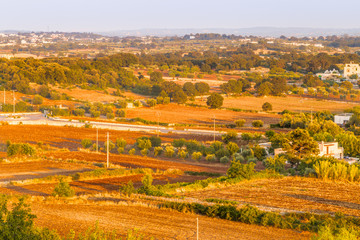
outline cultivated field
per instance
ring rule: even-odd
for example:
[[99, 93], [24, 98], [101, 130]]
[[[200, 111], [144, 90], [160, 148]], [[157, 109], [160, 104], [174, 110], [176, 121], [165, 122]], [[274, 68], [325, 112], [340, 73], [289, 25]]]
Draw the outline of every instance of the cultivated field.
[[309, 239], [309, 233], [300, 233], [295, 231], [250, 225], [213, 218], [177, 212], [165, 209], [159, 209], [152, 207], [127, 205], [127, 204], [118, 204], [76, 203], [49, 203], [35, 202], [31, 204], [33, 211], [38, 217], [35, 221], [37, 225], [55, 229], [60, 233], [65, 235], [72, 229], [79, 231], [86, 231], [89, 226], [93, 226], [98, 221], [100, 227], [108, 231], [115, 231], [121, 234], [125, 234], [128, 229], [137, 228], [148, 237], [152, 236], [156, 239], [196, 239], [196, 218], [199, 218], [199, 239], [247, 239], [251, 240], [266, 239]]
[[328, 182], [316, 179], [293, 177], [286, 177], [282, 179], [265, 179], [246, 181], [240, 183], [233, 186], [221, 188], [211, 189], [185, 193], [185, 196], [201, 199], [216, 198], [231, 200], [244, 204], [248, 204], [278, 211], [285, 212], [290, 210], [319, 213], [326, 213], [333, 214], [337, 212], [342, 212], [347, 215], [360, 216], [360, 198], [357, 197], [360, 190], [360, 186], [356, 184], [328, 181]]
[[159, 121], [169, 123], [176, 123], [199, 124], [213, 124], [214, 114], [216, 118], [216, 124], [228, 124], [233, 122], [238, 119], [244, 119], [247, 121], [246, 125], [251, 125], [252, 120], [262, 120], [266, 124], [271, 124], [278, 123], [280, 116], [275, 114], [255, 113], [241, 112], [237, 112], [226, 110], [210, 109], [198, 107], [193, 107], [174, 104], [170, 104], [166, 105], [158, 105], [153, 108], [145, 108], [127, 109], [126, 112], [128, 118], [140, 117], [144, 119], [153, 121], [157, 121], [158, 118], [156, 114], [158, 111], [160, 114]]
[[[333, 101], [319, 100], [308, 98], [294, 97], [296, 96], [278, 97], [271, 96], [263, 97], [256, 97], [249, 96], [245, 97], [228, 97], [224, 99], [223, 107], [230, 108], [236, 108], [250, 110], [255, 110], [262, 111], [262, 105], [266, 102], [272, 103], [273, 111], [276, 112], [280, 112], [286, 109], [287, 110], [300, 112], [301, 111], [311, 112], [312, 111], [321, 111], [326, 110], [330, 111], [334, 113], [342, 112], [346, 109], [348, 109], [358, 105], [359, 104], [352, 103]], [[202, 105], [206, 105], [206, 102], [201, 101], [197, 99], [196, 103]]]

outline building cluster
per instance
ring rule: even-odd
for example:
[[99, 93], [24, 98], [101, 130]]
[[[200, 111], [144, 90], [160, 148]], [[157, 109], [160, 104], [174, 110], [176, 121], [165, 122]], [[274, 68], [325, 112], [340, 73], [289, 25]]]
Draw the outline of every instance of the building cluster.
[[334, 80], [338, 82], [339, 82], [343, 79], [356, 83], [357, 81], [360, 77], [360, 64], [356, 64], [352, 62], [345, 64], [343, 74], [339, 73], [341, 72], [335, 69], [330, 70], [326, 70], [324, 73], [320, 73], [316, 74], [321, 80]]

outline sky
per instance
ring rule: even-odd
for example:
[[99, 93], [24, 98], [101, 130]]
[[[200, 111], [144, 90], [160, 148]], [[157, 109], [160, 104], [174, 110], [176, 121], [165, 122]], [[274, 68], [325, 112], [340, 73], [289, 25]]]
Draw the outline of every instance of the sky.
[[235, 28], [258, 27], [301, 27], [324, 28], [360, 28], [360, 17], [358, 13], [360, 6], [360, 0], [222, 0], [184, 0], [178, 1], [170, 0], [47, 0], [0, 0], [0, 30], [57, 31], [102, 32], [119, 30], [154, 29], [209, 28]]

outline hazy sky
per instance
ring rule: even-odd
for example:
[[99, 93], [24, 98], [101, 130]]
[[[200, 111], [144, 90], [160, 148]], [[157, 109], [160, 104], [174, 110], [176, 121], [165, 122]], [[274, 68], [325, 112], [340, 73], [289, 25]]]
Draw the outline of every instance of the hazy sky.
[[167, 0], [44, 0], [0, 0], [0, 31], [9, 29], [20, 30], [47, 31], [73, 31], [100, 31], [125, 30], [147, 28], [235, 28], [264, 26], [281, 27], [315, 27], [338, 28], [360, 28], [360, 17], [358, 13], [360, 8], [360, 0], [185, 0], [179, 1]]

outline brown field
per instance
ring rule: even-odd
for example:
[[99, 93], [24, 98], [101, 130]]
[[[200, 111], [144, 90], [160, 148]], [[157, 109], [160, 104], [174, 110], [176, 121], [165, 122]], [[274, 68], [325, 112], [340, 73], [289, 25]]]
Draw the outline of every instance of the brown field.
[[238, 119], [243, 119], [247, 120], [247, 124], [251, 124], [252, 120], [263, 120], [265, 124], [269, 124], [278, 123], [280, 116], [275, 114], [252, 113], [242, 112], [237, 112], [226, 110], [210, 109], [198, 107], [193, 107], [174, 104], [169, 104], [167, 105], [158, 105], [153, 108], [142, 108], [130, 109], [126, 110], [128, 118], [132, 118], [139, 117], [144, 119], [153, 121], [157, 121], [156, 113], [158, 112], [161, 114], [159, 120], [160, 122], [173, 123], [203, 124], [209, 124], [213, 123], [213, 118], [215, 114], [216, 117], [216, 124], [225, 124], [232, 123]]
[[238, 201], [241, 203], [283, 211], [291, 210], [320, 213], [331, 213], [342, 212], [347, 215], [360, 216], [360, 198], [356, 197], [359, 193], [360, 187], [358, 184], [345, 183], [341, 182], [324, 181], [316, 179], [293, 177], [286, 177], [282, 179], [265, 179], [245, 181], [233, 186], [221, 188], [185, 193], [186, 196], [193, 197], [201, 199], [214, 198], [226, 199]]
[[[319, 100], [308, 98], [294, 97], [296, 96], [278, 97], [271, 96], [265, 97], [255, 97], [248, 96], [244, 97], [228, 97], [224, 99], [223, 107], [232, 108], [236, 108], [250, 110], [255, 110], [262, 111], [262, 105], [266, 102], [272, 103], [273, 111], [276, 112], [280, 112], [286, 109], [292, 111], [298, 111], [296, 112], [304, 111], [308, 112], [315, 111], [320, 111], [327, 110], [336, 113], [342, 112], [346, 109], [359, 105], [354, 103], [341, 102], [333, 101]], [[197, 104], [206, 105], [206, 102], [198, 100], [196, 102]]]
[[108, 205], [86, 204], [63, 204], [35, 202], [31, 204], [33, 212], [38, 217], [35, 221], [36, 225], [56, 229], [61, 235], [67, 235], [71, 229], [80, 232], [86, 231], [89, 226], [94, 226], [98, 220], [99, 227], [108, 231], [115, 231], [120, 234], [125, 234], [128, 229], [138, 228], [142, 234], [146, 235], [147, 239], [151, 236], [157, 239], [196, 239], [196, 218], [199, 218], [199, 239], [246, 239], [250, 240], [267, 239], [309, 239], [310, 234], [305, 232], [301, 233], [295, 231], [250, 225], [213, 218], [177, 212], [165, 209], [161, 209], [138, 206]]
[[[141, 167], [166, 170], [167, 169], [179, 169], [185, 171], [195, 171], [199, 172], [204, 171], [209, 171], [211, 168], [201, 166], [193, 165], [188, 163], [182, 162], [169, 161], [157, 159], [153, 158], [134, 155], [133, 156], [129, 155], [120, 154], [111, 154], [109, 158], [111, 163], [120, 165], [126, 167]], [[95, 162], [106, 163], [106, 153], [98, 153], [78, 152], [51, 152], [47, 154], [48, 157], [52, 157], [58, 159], [73, 159], [81, 161]]]
[[[33, 144], [40, 142], [59, 148], [67, 148], [71, 150], [77, 150], [77, 148], [81, 147], [81, 139], [87, 138], [96, 141], [96, 129], [69, 127], [62, 127], [41, 125], [37, 126], [25, 125], [9, 125], [5, 126], [0, 126], [0, 142], [5, 143], [8, 139], [12, 142], [27, 142]], [[140, 132], [124, 131], [119, 131], [99, 129], [99, 143], [106, 141], [106, 133], [109, 132], [111, 141], [115, 142], [117, 138], [124, 138], [128, 144], [134, 144], [136, 139], [143, 136], [153, 136], [154, 134]], [[163, 142], [172, 142], [173, 140], [178, 138], [195, 139], [202, 141], [211, 140], [211, 137], [190, 135], [164, 134], [159, 134]]]

